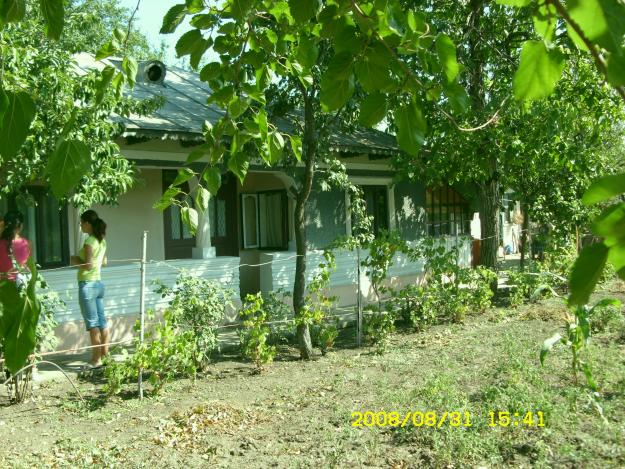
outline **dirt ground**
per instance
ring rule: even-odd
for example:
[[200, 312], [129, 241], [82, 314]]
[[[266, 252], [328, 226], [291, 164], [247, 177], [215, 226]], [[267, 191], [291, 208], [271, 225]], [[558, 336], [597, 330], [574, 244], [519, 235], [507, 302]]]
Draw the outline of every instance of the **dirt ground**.
[[[121, 397], [107, 398], [102, 391], [102, 379], [96, 376], [77, 383], [86, 400], [81, 402], [66, 381], [41, 384], [34, 398], [21, 405], [8, 406], [5, 396], [0, 397], [0, 467], [274, 467], [278, 468], [341, 467], [625, 467], [625, 325], [617, 319], [593, 337], [589, 360], [601, 391], [593, 393], [584, 384], [583, 375], [576, 386], [570, 372], [570, 354], [564, 347], [554, 351], [542, 369], [538, 359], [541, 342], [562, 327], [565, 309], [557, 299], [538, 305], [529, 305], [515, 310], [495, 309], [481, 315], [471, 316], [462, 324], [437, 326], [420, 333], [401, 329], [394, 335], [389, 352], [378, 356], [370, 349], [341, 348], [309, 362], [299, 361], [296, 349], [282, 348], [277, 360], [261, 375], [253, 374], [253, 366], [227, 353], [197, 380], [179, 380], [166, 387], [161, 395], [138, 400], [135, 385], [130, 385]], [[404, 428], [397, 424], [383, 427], [354, 427], [353, 412], [397, 412], [402, 418], [409, 412], [436, 412], [439, 419], [445, 412], [468, 412], [473, 425], [454, 427], [447, 420], [439, 427], [415, 426], [410, 418]], [[520, 421], [507, 427], [489, 427], [489, 412], [507, 411], [523, 416], [532, 411], [533, 425]], [[543, 412], [545, 427], [536, 426], [538, 411]], [[352, 331], [345, 331], [345, 342], [350, 344]]]

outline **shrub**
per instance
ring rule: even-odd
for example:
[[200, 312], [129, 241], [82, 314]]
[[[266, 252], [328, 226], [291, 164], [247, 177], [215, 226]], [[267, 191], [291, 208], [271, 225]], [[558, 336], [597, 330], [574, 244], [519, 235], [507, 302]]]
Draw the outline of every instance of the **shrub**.
[[395, 330], [395, 316], [392, 312], [379, 310], [373, 305], [368, 305], [364, 310], [364, 333], [365, 337], [375, 348], [375, 353], [382, 354], [387, 351], [391, 335]]
[[332, 324], [327, 320], [320, 323], [313, 324], [311, 328], [311, 339], [313, 346], [319, 348], [324, 357], [330, 349], [333, 348], [335, 341], [338, 336], [338, 318], [334, 324]]
[[[198, 343], [194, 334], [191, 330], [183, 330], [177, 325], [171, 310], [166, 310], [163, 320], [156, 325], [153, 331], [146, 331], [144, 341], [141, 345], [139, 337], [134, 339], [135, 352], [128, 357], [127, 351], [123, 349], [124, 360], [119, 362], [106, 357], [105, 377], [107, 381], [105, 389], [109, 394], [116, 394], [121, 391], [124, 383], [138, 380], [139, 369], [143, 369], [148, 381], [152, 385], [154, 394], [160, 392], [164, 385], [179, 376], [188, 377], [195, 377], [197, 370], [197, 363], [201, 362], [203, 353], [198, 347]], [[147, 313], [152, 318], [153, 312]], [[137, 322], [136, 330], [140, 326]]]
[[291, 295], [280, 288], [279, 290], [266, 293], [263, 297], [263, 308], [267, 315], [267, 323], [270, 329], [270, 333], [267, 339], [267, 343], [271, 345], [277, 345], [294, 343], [295, 333], [293, 325], [293, 313], [291, 308], [285, 303], [284, 298]]
[[55, 328], [59, 325], [55, 317], [55, 313], [64, 308], [66, 305], [55, 291], [49, 289], [47, 284], [40, 273], [38, 279], [40, 292], [38, 296], [41, 306], [41, 310], [36, 330], [36, 342], [35, 353], [40, 353], [53, 350], [57, 347], [59, 341], [55, 334]]
[[276, 354], [276, 347], [268, 344], [268, 337], [270, 336], [271, 330], [267, 324], [268, 314], [264, 306], [264, 301], [260, 292], [255, 295], [248, 294], [244, 304], [239, 314], [243, 322], [243, 329], [239, 331], [241, 350], [243, 356], [252, 360], [255, 365], [258, 372], [262, 372], [266, 364], [272, 362]]
[[194, 339], [196, 347], [199, 352], [196, 366], [200, 369], [206, 366], [213, 351], [218, 350], [217, 330], [225, 315], [226, 309], [232, 305], [233, 290], [225, 289], [217, 282], [194, 276], [185, 270], [178, 275], [174, 287], [167, 287], [158, 281], [154, 281], [157, 286], [156, 292], [161, 294], [163, 298], [170, 297], [169, 306], [169, 320], [172, 326], [191, 333]]
[[508, 282], [511, 288], [510, 293], [510, 306], [515, 307], [527, 302], [536, 302], [543, 298], [553, 295], [559, 283], [556, 278], [549, 271], [539, 271], [540, 265], [536, 264], [533, 271], [523, 272], [513, 270], [508, 273]]

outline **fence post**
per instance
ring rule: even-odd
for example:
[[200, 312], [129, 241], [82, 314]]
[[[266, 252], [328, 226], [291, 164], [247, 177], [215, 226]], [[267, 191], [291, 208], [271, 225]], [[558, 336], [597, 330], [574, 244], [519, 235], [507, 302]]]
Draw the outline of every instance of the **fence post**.
[[[147, 237], [147, 231], [144, 231], [142, 237], [142, 256], [140, 266], [141, 279], [140, 290], [140, 344], [142, 345], [144, 341], [145, 315], [145, 287], [146, 265]], [[143, 369], [140, 367], [138, 377], [138, 386], [140, 399], [143, 399]]]
[[357, 270], [356, 268], [357, 276], [357, 347], [362, 347], [362, 336], [363, 318], [362, 305], [361, 282], [361, 277], [360, 246], [357, 246]]

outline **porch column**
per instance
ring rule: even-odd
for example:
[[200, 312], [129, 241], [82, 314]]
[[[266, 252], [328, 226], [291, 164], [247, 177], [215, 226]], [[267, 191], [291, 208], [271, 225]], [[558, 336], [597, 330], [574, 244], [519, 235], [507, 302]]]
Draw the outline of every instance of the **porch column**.
[[[196, 232], [196, 246], [192, 250], [192, 259], [207, 259], [216, 257], [216, 250], [211, 244], [210, 212], [208, 208], [204, 211], [200, 207], [196, 207], [198, 215], [198, 226]], [[197, 192], [197, 178], [193, 178], [189, 181], [191, 192], [195, 195]], [[209, 195], [209, 205], [212, 196]]]

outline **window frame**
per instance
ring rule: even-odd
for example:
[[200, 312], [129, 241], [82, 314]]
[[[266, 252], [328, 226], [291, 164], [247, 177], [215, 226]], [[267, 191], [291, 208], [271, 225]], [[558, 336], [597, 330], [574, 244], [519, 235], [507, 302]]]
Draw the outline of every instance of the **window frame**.
[[[43, 269], [47, 269], [69, 266], [69, 219], [67, 203], [61, 205], [55, 197], [43, 186], [27, 186], [26, 191], [31, 196], [34, 201], [34, 225], [35, 240], [27, 238], [31, 246], [32, 254], [35, 254], [35, 262]], [[58, 261], [43, 261], [47, 257], [48, 251], [46, 245], [46, 232], [44, 228], [45, 221], [44, 202], [44, 197], [53, 197], [56, 201], [60, 208], [58, 211], [58, 220], [60, 228], [60, 241], [61, 259]], [[6, 197], [7, 206], [7, 210], [18, 210], [17, 196], [13, 194]]]
[[[396, 228], [396, 221], [394, 187], [392, 183], [393, 181], [391, 177], [377, 176], [379, 177], [352, 177], [354, 176], [348, 178], [352, 184], [359, 186], [384, 186], [386, 189], [386, 197], [387, 205], [386, 209], [387, 213], [387, 228], [389, 232]], [[346, 236], [352, 236], [353, 234], [351, 202], [348, 191], [345, 192], [346, 223]]]
[[[448, 236], [458, 236], [469, 235], [471, 231], [470, 225], [472, 218], [469, 204], [462, 195], [457, 190], [450, 186], [445, 186], [441, 187], [427, 187], [425, 197], [426, 231], [428, 235], [433, 237]], [[452, 233], [451, 224], [456, 222], [455, 215], [460, 212], [460, 221], [461, 231]], [[439, 193], [435, 204], [435, 192]], [[437, 215], [438, 220], [434, 222], [434, 215]], [[438, 233], [434, 227], [439, 226]], [[453, 214], [453, 221], [450, 215]]]
[[[242, 239], [243, 249], [254, 249], [263, 250], [284, 251], [288, 250], [289, 238], [289, 208], [288, 197], [286, 189], [274, 189], [255, 192], [246, 192], [240, 194]], [[263, 244], [262, 240], [263, 238], [262, 231], [266, 229], [261, 222], [261, 195], [272, 195], [274, 194], [280, 194], [282, 207], [281, 226], [282, 236], [283, 242], [281, 246], [275, 246]], [[257, 237], [255, 244], [248, 244], [246, 229], [246, 210], [244, 202], [245, 197], [253, 197], [256, 201], [256, 212], [255, 216]]]

